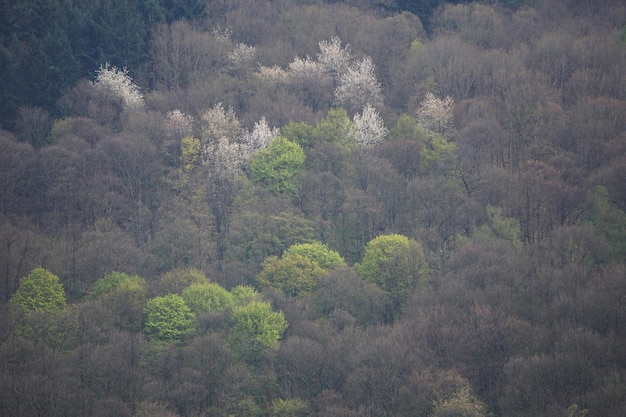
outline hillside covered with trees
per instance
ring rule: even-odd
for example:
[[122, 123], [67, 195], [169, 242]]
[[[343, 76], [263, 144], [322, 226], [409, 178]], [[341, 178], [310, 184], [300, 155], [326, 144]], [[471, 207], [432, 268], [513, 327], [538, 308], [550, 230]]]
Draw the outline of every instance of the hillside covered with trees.
[[20, 0], [0, 5], [0, 416], [228, 417], [569, 417], [626, 415], [626, 5], [621, 0], [416, 1], [228, 0]]

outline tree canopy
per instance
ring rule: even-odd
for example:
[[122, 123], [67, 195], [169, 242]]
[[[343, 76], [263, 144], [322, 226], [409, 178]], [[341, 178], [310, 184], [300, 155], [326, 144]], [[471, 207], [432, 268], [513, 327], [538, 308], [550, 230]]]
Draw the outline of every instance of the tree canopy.
[[21, 280], [19, 287], [15, 293], [10, 298], [9, 303], [20, 307], [29, 312], [52, 312], [66, 307], [66, 300], [63, 285], [59, 282], [59, 278], [51, 272], [41, 267], [37, 267]]

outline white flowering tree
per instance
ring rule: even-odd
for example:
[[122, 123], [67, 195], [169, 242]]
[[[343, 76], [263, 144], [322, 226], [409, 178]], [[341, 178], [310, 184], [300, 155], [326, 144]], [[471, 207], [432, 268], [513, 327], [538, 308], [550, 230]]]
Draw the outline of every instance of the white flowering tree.
[[203, 123], [201, 131], [202, 139], [204, 144], [209, 144], [217, 141], [223, 138], [233, 142], [243, 133], [241, 124], [232, 108], [224, 109], [222, 103], [218, 103], [211, 108], [206, 110], [201, 117]]
[[334, 36], [328, 41], [323, 40], [318, 44], [320, 51], [317, 56], [318, 63], [320, 64], [325, 71], [333, 77], [338, 77], [347, 72], [350, 66], [351, 56], [350, 46], [343, 47], [339, 37]]
[[288, 80], [288, 73], [284, 69], [279, 66], [275, 65], [270, 67], [261, 65], [258, 66], [257, 73], [258, 77], [264, 82], [274, 86], [280, 86], [285, 84]]
[[141, 109], [144, 105], [144, 101], [143, 96], [139, 88], [132, 80], [128, 73], [127, 68], [120, 69], [107, 63], [99, 68], [97, 71], [96, 77], [93, 84], [96, 89], [120, 99], [122, 102], [124, 109]]
[[264, 117], [256, 123], [251, 131], [244, 130], [233, 109], [226, 110], [220, 102], [211, 108], [205, 111], [202, 116], [203, 123], [201, 132], [202, 144], [202, 158], [205, 164], [211, 165], [214, 172], [229, 177], [236, 177], [240, 172], [242, 167], [261, 149], [266, 148], [272, 139], [279, 136], [279, 129], [270, 127]]
[[422, 171], [424, 175], [435, 174], [440, 175], [450, 173], [456, 170], [455, 156], [456, 148], [455, 143], [448, 140], [454, 132], [453, 119], [453, 114], [454, 102], [452, 98], [448, 97], [441, 99], [430, 93], [428, 93], [417, 111], [416, 118], [418, 124], [429, 136], [420, 158]]
[[259, 150], [267, 147], [271, 140], [279, 136], [281, 131], [276, 127], [270, 128], [264, 116], [260, 121], [255, 124], [251, 132], [245, 132], [241, 137], [239, 141], [247, 150], [250, 154], [254, 154]]
[[193, 117], [184, 113], [177, 109], [167, 113], [165, 116], [164, 125], [163, 124], [164, 129], [169, 136], [173, 136], [179, 139], [188, 136], [192, 135]]
[[250, 159], [249, 153], [245, 146], [240, 143], [231, 143], [227, 138], [223, 137], [207, 146], [203, 150], [203, 154], [204, 163], [211, 166], [210, 172], [218, 178], [222, 180], [226, 179], [233, 180], [240, 174], [245, 162]]
[[369, 148], [374, 146], [384, 141], [388, 133], [383, 121], [376, 109], [370, 105], [368, 103], [361, 112], [354, 115], [353, 122], [355, 129], [355, 141], [358, 146]]
[[247, 45], [243, 43], [238, 43], [234, 48], [227, 56], [227, 69], [230, 73], [237, 74], [244, 73], [250, 70], [252, 70], [257, 63], [257, 52], [255, 47]]
[[442, 136], [447, 137], [454, 131], [453, 123], [453, 117], [454, 101], [451, 97], [439, 98], [431, 93], [427, 93], [425, 97], [417, 111], [416, 118], [419, 125], [425, 130]]
[[375, 75], [375, 67], [370, 57], [365, 57], [350, 67], [346, 73], [340, 75], [338, 85], [335, 91], [335, 103], [344, 108], [353, 114], [368, 105], [378, 108], [382, 103], [382, 89], [380, 84]]
[[334, 83], [333, 76], [327, 71], [323, 65], [307, 56], [305, 59], [297, 57], [289, 65], [287, 74], [289, 85], [292, 89], [302, 94], [305, 101], [311, 104], [314, 109], [318, 108], [324, 103], [330, 103], [332, 88]]

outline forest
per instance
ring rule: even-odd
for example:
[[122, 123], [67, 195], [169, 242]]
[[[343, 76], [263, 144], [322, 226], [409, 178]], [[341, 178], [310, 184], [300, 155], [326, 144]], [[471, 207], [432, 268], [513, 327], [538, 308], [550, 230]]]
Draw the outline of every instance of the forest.
[[0, 411], [2, 417], [609, 417], [626, 415], [626, 6], [622, 0], [484, 0], [480, 1], [312, 0], [21, 0], [0, 2]]

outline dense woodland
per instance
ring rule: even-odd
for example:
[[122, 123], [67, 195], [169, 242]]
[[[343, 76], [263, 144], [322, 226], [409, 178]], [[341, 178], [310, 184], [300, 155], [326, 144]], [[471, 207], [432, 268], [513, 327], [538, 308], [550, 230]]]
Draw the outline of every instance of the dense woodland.
[[229, 417], [457, 417], [593, 417], [626, 415], [626, 5], [621, 0], [438, 1], [206, 0], [19, 0], [0, 3], [0, 416]]

